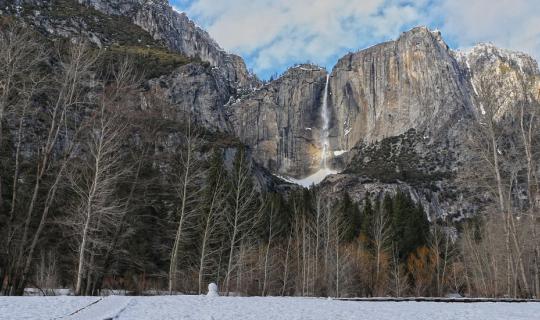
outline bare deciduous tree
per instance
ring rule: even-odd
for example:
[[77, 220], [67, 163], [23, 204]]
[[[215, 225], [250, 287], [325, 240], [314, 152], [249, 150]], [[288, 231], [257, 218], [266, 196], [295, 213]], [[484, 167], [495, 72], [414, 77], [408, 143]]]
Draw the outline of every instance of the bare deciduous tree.
[[200, 164], [196, 156], [197, 149], [199, 146], [199, 135], [192, 129], [190, 119], [188, 119], [187, 128], [184, 137], [183, 149], [179, 152], [178, 171], [175, 175], [175, 183], [174, 184], [178, 202], [175, 211], [175, 219], [176, 229], [172, 248], [170, 253], [170, 257], [168, 277], [168, 289], [171, 294], [175, 289], [178, 266], [178, 261], [182, 245], [189, 235], [188, 231], [196, 221], [196, 215], [199, 213], [196, 205], [198, 192], [194, 192], [200, 177]]
[[[225, 189], [225, 185], [226, 175], [221, 164], [221, 155], [215, 150], [208, 174], [207, 184], [205, 192], [206, 199], [209, 202], [203, 204], [201, 219], [201, 237], [199, 245], [198, 284], [198, 291], [200, 295], [203, 291], [204, 279], [209, 274], [208, 270], [211, 266], [219, 268], [220, 267], [213, 264], [212, 257], [215, 257], [221, 250], [221, 246], [217, 243], [222, 240], [218, 237], [223, 233], [224, 225], [223, 215], [226, 208], [225, 203], [227, 195]], [[210, 276], [216, 276], [216, 272], [210, 272]], [[218, 282], [219, 278], [214, 280]]]
[[[27, 281], [36, 248], [47, 222], [50, 210], [56, 198], [56, 194], [60, 183], [65, 176], [67, 166], [82, 127], [76, 119], [77, 110], [83, 105], [85, 80], [89, 80], [91, 68], [95, 61], [95, 55], [89, 53], [87, 46], [83, 43], [77, 43], [71, 47], [68, 57], [61, 63], [57, 77], [53, 78], [55, 86], [48, 90], [51, 97], [45, 109], [49, 111], [45, 129], [43, 140], [37, 142], [38, 146], [37, 165], [32, 189], [22, 224], [10, 279], [9, 290], [10, 294], [21, 294]], [[31, 230], [34, 217], [39, 221], [36, 228]], [[46, 177], [51, 178], [51, 182], [44, 188], [43, 184]], [[62, 148], [58, 146], [60, 140], [65, 142]], [[63, 150], [62, 154], [57, 153], [59, 148]], [[35, 217], [35, 212], [39, 210], [39, 215]], [[43, 204], [38, 207], [39, 202]]]
[[230, 284], [231, 278], [238, 263], [237, 254], [237, 250], [240, 244], [244, 242], [249, 236], [259, 218], [262, 207], [257, 208], [258, 204], [258, 195], [253, 185], [251, 172], [251, 165], [246, 156], [246, 151], [241, 148], [237, 152], [233, 166], [230, 184], [230, 208], [226, 214], [226, 219], [228, 226], [229, 239], [227, 248], [229, 254], [225, 278], [225, 291], [228, 295], [231, 289]]
[[387, 261], [390, 256], [391, 239], [390, 220], [386, 211], [382, 205], [378, 205], [378, 210], [375, 210], [371, 228], [373, 237], [372, 236], [375, 260], [375, 269], [374, 290], [376, 294], [382, 296], [387, 286], [386, 282], [387, 278], [386, 271]]
[[87, 159], [83, 163], [82, 168], [76, 168], [69, 177], [78, 199], [74, 212], [75, 215], [73, 225], [77, 230], [79, 235], [77, 253], [78, 253], [75, 294], [79, 295], [83, 293], [83, 282], [86, 277], [87, 289], [92, 281], [91, 277], [94, 266], [93, 259], [100, 249], [107, 247], [107, 239], [113, 232], [124, 214], [126, 209], [121, 200], [117, 198], [116, 188], [121, 179], [127, 174], [127, 170], [122, 163], [122, 155], [120, 151], [123, 141], [123, 136], [126, 132], [126, 124], [122, 124], [114, 113], [108, 108], [110, 102], [104, 97], [88, 129], [88, 141], [85, 145]]
[[[32, 100], [35, 93], [42, 85], [38, 67], [45, 59], [46, 51], [36, 40], [33, 34], [22, 25], [18, 23], [13, 23], [0, 30], [0, 150], [4, 149], [6, 140], [3, 134], [9, 130], [9, 125], [6, 129], [4, 124], [8, 118], [17, 122], [14, 164], [10, 167], [11, 156], [3, 154], [0, 158], [0, 164], [3, 169], [11, 168], [12, 172], [4, 172], [0, 169], [0, 217], [4, 215], [4, 210], [9, 213], [5, 218], [6, 224], [0, 223], [0, 229], [4, 235], [0, 249], [0, 293], [4, 288], [4, 276], [15, 268], [14, 263], [14, 241], [17, 236], [15, 232], [15, 216], [17, 205], [17, 196], [20, 167], [20, 156], [22, 144], [24, 122], [31, 107]], [[11, 188], [11, 201], [4, 201], [3, 195], [6, 187], [3, 178], [3, 174], [10, 174], [13, 178], [13, 184]]]

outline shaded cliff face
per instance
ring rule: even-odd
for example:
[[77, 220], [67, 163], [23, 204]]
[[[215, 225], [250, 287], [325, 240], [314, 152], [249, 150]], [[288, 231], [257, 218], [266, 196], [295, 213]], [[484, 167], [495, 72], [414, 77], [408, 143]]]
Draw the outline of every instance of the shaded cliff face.
[[192, 63], [175, 69], [171, 74], [163, 76], [157, 79], [148, 80], [148, 89], [169, 103], [173, 105], [178, 114], [179, 120], [188, 113], [191, 114], [191, 119], [200, 125], [213, 131], [230, 132], [230, 127], [225, 117], [224, 106], [229, 99], [231, 93], [227, 85], [227, 79], [218, 72], [217, 68], [209, 67], [199, 64]]
[[421, 27], [402, 34], [397, 40], [381, 44], [359, 52], [350, 54], [339, 60], [332, 73], [331, 87], [333, 92], [332, 99], [337, 116], [336, 123], [333, 133], [335, 138], [334, 142], [342, 149], [349, 149], [361, 141], [377, 141], [383, 138], [401, 134], [412, 128], [435, 132], [445, 125], [456, 112], [468, 112], [471, 108], [471, 102], [468, 95], [466, 79], [447, 46], [438, 34]]
[[[214, 150], [223, 152], [226, 169], [231, 169], [236, 152], [244, 146], [232, 135], [233, 131], [225, 116], [225, 107], [230, 98], [251, 92], [259, 83], [258, 79], [247, 72], [244, 62], [240, 57], [226, 53], [201, 29], [197, 27], [187, 17], [172, 10], [167, 1], [117, 0], [98, 1], [89, 0], [0, 0], [0, 27], [4, 22], [19, 21], [36, 32], [36, 36], [51, 53], [51, 64], [58, 63], [52, 45], [56, 42], [62, 43], [81, 39], [92, 44], [89, 48], [90, 52], [101, 52], [93, 75], [97, 76], [103, 68], [110, 67], [107, 63], [127, 56], [132, 62], [137, 75], [144, 76], [140, 86], [133, 95], [122, 97], [130, 101], [122, 111], [130, 114], [126, 118], [147, 121], [152, 133], [137, 131], [125, 145], [134, 148], [150, 142], [149, 157], [155, 157], [154, 165], [159, 168], [161, 176], [170, 175], [170, 165], [165, 162], [183, 148], [186, 119], [203, 127], [197, 139], [200, 148], [194, 156], [200, 160], [206, 160]], [[253, 164], [252, 179], [257, 190], [285, 193], [298, 188], [272, 175], [266, 168]], [[31, 158], [38, 153], [38, 145], [29, 140], [25, 156]], [[18, 122], [8, 118], [6, 129], [14, 136]], [[56, 144], [54, 152], [60, 157], [66, 147], [65, 140]], [[90, 93], [95, 89], [94, 82], [90, 81], [87, 88]], [[79, 121], [87, 115], [77, 113], [72, 116]], [[39, 129], [41, 121], [27, 125]], [[249, 149], [246, 155], [249, 162], [254, 162]], [[146, 73], [147, 67], [159, 69]]]
[[314, 171], [320, 167], [321, 159], [321, 136], [322, 120], [320, 116], [327, 72], [323, 69], [310, 65], [302, 65], [291, 69], [281, 77], [229, 106], [229, 119], [238, 137], [253, 149], [254, 156], [257, 161], [272, 171], [298, 177], [304, 176]]
[[183, 13], [176, 12], [169, 4], [168, 0], [77, 0], [83, 4], [92, 7], [106, 14], [129, 17], [133, 23], [145, 30], [155, 39], [162, 41], [172, 50], [193, 57], [198, 57], [202, 60], [208, 62], [213, 66], [219, 67], [222, 74], [232, 87], [245, 90], [261, 85], [254, 75], [249, 73], [242, 58], [224, 51], [210, 36], [207, 32], [200, 28]]

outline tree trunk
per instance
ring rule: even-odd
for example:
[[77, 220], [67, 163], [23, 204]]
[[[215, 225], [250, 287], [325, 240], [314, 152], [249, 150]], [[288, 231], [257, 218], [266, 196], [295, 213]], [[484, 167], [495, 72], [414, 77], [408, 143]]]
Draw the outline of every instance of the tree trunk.
[[183, 234], [183, 230], [186, 212], [187, 192], [188, 182], [189, 182], [191, 171], [190, 173], [191, 162], [192, 154], [191, 156], [192, 149], [191, 140], [189, 140], [188, 143], [187, 159], [184, 165], [185, 169], [183, 180], [182, 192], [181, 196], [180, 219], [177, 229], [174, 243], [173, 248], [171, 254], [169, 270], [168, 289], [170, 294], [172, 294], [175, 284], [177, 268], [178, 251]]
[[281, 292], [281, 296], [284, 296], [286, 290], [288, 278], [289, 260], [289, 254], [292, 241], [292, 232], [289, 236], [287, 244], [286, 254], [285, 259], [284, 266], [283, 283]]
[[85, 259], [85, 254], [87, 243], [88, 233], [90, 226], [90, 212], [88, 209], [87, 216], [83, 230], [82, 239], [79, 249], [78, 265], [75, 291], [75, 295], [80, 295], [82, 287], [83, 279], [83, 275], [85, 272], [85, 267], [84, 263]]

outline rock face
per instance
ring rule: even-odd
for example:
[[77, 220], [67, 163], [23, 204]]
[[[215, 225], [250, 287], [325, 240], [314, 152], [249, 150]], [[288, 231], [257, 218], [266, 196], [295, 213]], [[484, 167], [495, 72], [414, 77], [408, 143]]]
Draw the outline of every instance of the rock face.
[[150, 90], [174, 105], [178, 114], [189, 112], [193, 120], [206, 128], [218, 131], [227, 132], [231, 131], [229, 124], [226, 120], [224, 110], [224, 106], [228, 101], [231, 94], [225, 77], [214, 67], [207, 67], [200, 64], [188, 64], [177, 69], [170, 75], [163, 76], [158, 79], [150, 80], [148, 84]]
[[291, 69], [281, 77], [253, 93], [229, 105], [229, 118], [237, 136], [245, 143], [252, 147], [255, 158], [260, 163], [272, 171], [298, 177], [307, 175], [319, 167], [321, 162], [320, 130], [322, 126], [320, 114], [327, 72], [319, 67], [310, 65], [301, 65]]
[[[533, 59], [525, 55], [501, 50], [489, 45], [478, 46], [466, 54], [450, 50], [438, 32], [433, 32], [424, 27], [418, 27], [402, 34], [398, 39], [347, 55], [338, 61], [331, 73], [328, 104], [330, 109], [330, 149], [338, 154], [353, 150], [352, 154], [334, 161], [346, 167], [355, 159], [355, 146], [365, 146], [387, 138], [402, 135], [414, 128], [427, 145], [448, 145], [451, 152], [460, 153], [468, 129], [476, 118], [483, 115], [481, 98], [478, 94], [479, 80], [484, 77], [496, 88], [498, 111], [498, 118], [509, 111], [516, 101], [532, 100], [538, 92], [538, 66]], [[321, 100], [324, 89], [324, 73], [313, 66], [299, 66], [290, 70], [280, 78], [231, 105], [229, 112], [232, 127], [243, 142], [251, 146], [258, 161], [272, 171], [297, 177], [313, 173], [319, 166], [321, 154], [320, 131], [322, 119], [320, 114]]]
[[361, 141], [376, 141], [386, 137], [399, 135], [412, 128], [420, 130], [436, 131], [445, 126], [455, 113], [469, 112], [472, 107], [468, 92], [468, 85], [459, 65], [438, 33], [434, 33], [421, 26], [403, 34], [395, 41], [384, 43], [356, 53], [351, 53], [340, 59], [332, 72], [331, 88], [333, 93], [332, 101], [337, 117], [334, 131], [335, 143], [342, 149], [349, 149]]
[[129, 17], [137, 25], [152, 35], [154, 39], [163, 41], [169, 49], [193, 57], [198, 57], [202, 60], [208, 62], [213, 66], [219, 67], [220, 71], [232, 87], [247, 90], [260, 84], [256, 77], [249, 73], [242, 58], [226, 52], [211, 38], [207, 32], [197, 26], [183, 13], [176, 12], [169, 4], [168, 0], [77, 0], [83, 4], [92, 7], [106, 14]]
[[77, 0], [82, 4], [93, 7], [98, 10], [103, 12], [109, 15], [123, 15], [135, 12], [139, 9], [139, 7], [149, 2], [158, 5], [164, 5], [168, 4], [168, 0], [156, 0], [152, 1], [144, 0], [114, 0], [110, 1], [90, 0]]

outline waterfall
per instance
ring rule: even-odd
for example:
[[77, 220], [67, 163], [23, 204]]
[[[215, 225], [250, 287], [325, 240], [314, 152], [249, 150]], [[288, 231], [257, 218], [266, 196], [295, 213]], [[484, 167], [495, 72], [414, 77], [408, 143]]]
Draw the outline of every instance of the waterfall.
[[320, 145], [321, 143], [321, 158], [320, 169], [315, 173], [302, 179], [296, 179], [289, 177], [280, 177], [290, 182], [295, 183], [307, 187], [318, 184], [324, 180], [329, 175], [338, 173], [337, 171], [333, 170], [328, 167], [328, 155], [331, 151], [329, 139], [330, 121], [330, 116], [328, 106], [329, 84], [330, 76], [329, 73], [326, 77], [326, 81], [322, 101], [320, 114], [322, 121]]
[[327, 169], [327, 160], [329, 149], [329, 121], [330, 123], [328, 108], [328, 90], [329, 84], [330, 74], [327, 74], [326, 79], [325, 87], [323, 97], [321, 112], [321, 117], [323, 121], [321, 131], [321, 144], [322, 154], [321, 169]]

